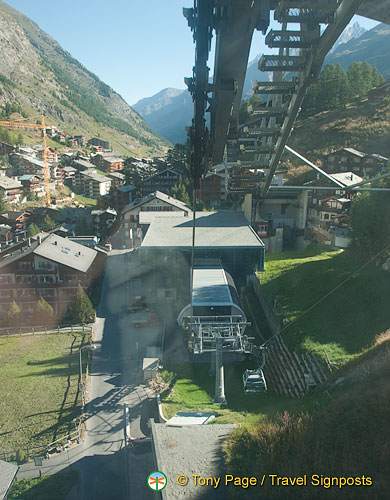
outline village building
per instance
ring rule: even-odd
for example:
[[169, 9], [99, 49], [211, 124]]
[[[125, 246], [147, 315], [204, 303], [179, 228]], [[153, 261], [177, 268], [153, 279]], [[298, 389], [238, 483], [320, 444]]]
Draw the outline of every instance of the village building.
[[374, 177], [381, 174], [389, 159], [378, 154], [368, 154], [357, 150], [353, 148], [342, 148], [344, 149], [330, 153], [323, 158], [323, 170], [328, 173], [351, 172], [362, 177]]
[[86, 171], [76, 173], [74, 178], [79, 177], [78, 189], [86, 196], [90, 198], [98, 198], [105, 195], [109, 193], [111, 186], [111, 179], [95, 172]]
[[130, 239], [129, 246], [133, 246], [135, 241], [141, 239], [142, 235], [140, 221], [140, 212], [167, 213], [180, 213], [180, 215], [188, 216], [191, 212], [190, 208], [186, 204], [175, 198], [159, 191], [147, 195], [140, 199], [136, 200], [125, 207], [122, 212], [126, 237]]
[[20, 176], [18, 179], [19, 181], [22, 185], [24, 190], [27, 190], [31, 192], [38, 193], [43, 193], [44, 189], [43, 184], [44, 184], [44, 180], [41, 176], [32, 174], [27, 174]]
[[18, 181], [12, 178], [8, 177], [4, 175], [5, 176], [0, 176], [0, 192], [4, 200], [8, 202], [18, 202], [20, 199], [23, 192], [23, 185]]
[[99, 236], [106, 234], [109, 229], [111, 228], [114, 223], [117, 216], [116, 210], [112, 208], [106, 208], [108, 209], [93, 210], [91, 211], [92, 223], [94, 232]]
[[112, 185], [113, 187], [122, 186], [125, 184], [126, 180], [125, 176], [123, 173], [117, 172], [108, 172], [105, 176], [112, 180]]
[[31, 215], [30, 211], [21, 210], [17, 211], [8, 211], [0, 214], [0, 224], [5, 224], [11, 227], [12, 233], [12, 239], [17, 241], [25, 238], [29, 226], [31, 222]]
[[104, 254], [74, 242], [67, 238], [63, 238], [54, 234], [42, 233], [35, 238], [27, 240], [20, 244], [14, 249], [13, 247], [0, 254], [0, 284], [1, 288], [0, 301], [0, 309], [6, 313], [13, 301], [17, 303], [24, 315], [32, 314], [39, 298], [44, 298], [53, 308], [56, 315], [63, 315], [72, 304], [76, 295], [79, 283], [87, 292], [104, 265]]
[[149, 194], [158, 190], [161, 190], [162, 192], [169, 193], [175, 184], [179, 183], [181, 177], [179, 173], [172, 169], [168, 168], [151, 176], [144, 179], [139, 185], [139, 189], [141, 193], [141, 196], [145, 196]]
[[99, 146], [103, 149], [110, 149], [110, 142], [99, 138], [93, 137], [94, 138], [89, 139], [87, 143], [88, 146]]

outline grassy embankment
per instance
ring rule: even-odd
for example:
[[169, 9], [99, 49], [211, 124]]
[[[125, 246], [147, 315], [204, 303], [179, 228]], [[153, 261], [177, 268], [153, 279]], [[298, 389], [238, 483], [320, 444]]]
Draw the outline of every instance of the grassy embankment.
[[74, 472], [61, 473], [50, 476], [44, 476], [40, 478], [20, 480], [14, 483], [10, 491], [8, 498], [10, 500], [15, 499], [15, 500], [23, 498], [23, 500], [53, 500], [54, 498], [57, 500], [64, 500], [78, 480], [78, 473], [73, 471]]
[[[376, 345], [353, 360], [331, 377], [324, 388], [328, 391], [329, 396], [327, 405], [310, 414], [305, 412], [295, 415], [287, 412], [282, 416], [262, 422], [262, 425], [245, 427], [234, 432], [224, 445], [225, 456], [228, 473], [241, 476], [267, 477], [261, 490], [261, 497], [273, 500], [298, 498], [302, 500], [321, 499], [357, 500], [364, 499], [383, 500], [387, 498], [390, 480], [390, 450], [388, 445], [390, 434], [388, 423], [390, 416], [390, 387], [388, 383], [390, 372], [390, 330], [377, 339]], [[361, 486], [327, 487], [312, 485], [311, 480], [313, 475], [335, 478], [354, 478], [371, 477], [372, 486]], [[280, 488], [272, 486], [269, 474], [293, 477], [308, 475], [307, 486], [287, 486]], [[231, 498], [261, 498], [258, 489], [253, 488], [245, 492], [232, 491]]]
[[[390, 295], [390, 281], [387, 274], [373, 265], [369, 266], [311, 311], [285, 330], [283, 336], [290, 349], [304, 349], [316, 352], [322, 357], [326, 351], [332, 361], [339, 366], [355, 357], [372, 344], [377, 334], [386, 330], [390, 324], [390, 312], [387, 302]], [[244, 395], [242, 385], [242, 373], [252, 365], [248, 361], [235, 364], [225, 364], [225, 388], [228, 405], [225, 409], [211, 403], [214, 393], [214, 378], [208, 375], [209, 365], [199, 364], [166, 366], [168, 370], [175, 374], [172, 390], [162, 395], [163, 407], [166, 417], [172, 417], [178, 410], [199, 411], [216, 411], [218, 415], [217, 422], [237, 422], [254, 423], [287, 411], [294, 413], [305, 411], [311, 412], [328, 404], [329, 399], [321, 387], [311, 391], [304, 398], [294, 399], [271, 394]], [[324, 252], [312, 245], [303, 252], [293, 252], [268, 256], [265, 273], [260, 277], [268, 296], [278, 299], [279, 307], [286, 321], [293, 321], [308, 308], [363, 265], [345, 252]], [[265, 338], [269, 338], [270, 332], [265, 327], [264, 320], [253, 293], [249, 289], [247, 297]]]
[[79, 371], [79, 347], [87, 341], [86, 334], [66, 333], [29, 336], [0, 337], [0, 367], [1, 379], [6, 382], [0, 385], [0, 451], [9, 452], [34, 447], [42, 447], [74, 430], [75, 424], [73, 420], [80, 416]]
[[[351, 279], [293, 324], [282, 331], [282, 336], [291, 350], [300, 349], [315, 352], [322, 357], [327, 353], [332, 362], [342, 364], [371, 346], [376, 336], [386, 330], [390, 324], [390, 310], [388, 306], [388, 298], [390, 294], [390, 286], [389, 273], [385, 272], [373, 264], [369, 264], [365, 269], [354, 275]], [[266, 263], [266, 271], [259, 278], [266, 294], [272, 303], [277, 300], [276, 310], [285, 321], [285, 326], [298, 318], [314, 304], [325, 296], [362, 266], [365, 262], [353, 257], [348, 251], [319, 252], [313, 245], [302, 252], [294, 252], [268, 255]]]

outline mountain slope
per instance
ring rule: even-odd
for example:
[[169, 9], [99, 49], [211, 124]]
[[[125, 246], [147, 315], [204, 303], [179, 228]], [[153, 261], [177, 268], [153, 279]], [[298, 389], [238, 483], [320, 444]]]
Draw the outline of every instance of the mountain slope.
[[151, 128], [174, 144], [179, 143], [185, 143], [187, 139], [187, 134], [184, 127], [191, 125], [193, 114], [193, 102], [190, 93], [186, 90], [167, 88], [148, 98], [140, 99], [133, 107], [147, 122]]
[[390, 59], [389, 55], [390, 49], [390, 25], [379, 24], [359, 37], [337, 47], [336, 50], [328, 55], [325, 60], [325, 64], [340, 64], [346, 70], [352, 62], [362, 62], [366, 61], [371, 65], [377, 68], [387, 80], [390, 78]]
[[347, 26], [337, 40], [330, 51], [330, 53], [334, 52], [340, 45], [347, 43], [352, 40], [360, 38], [367, 30], [360, 26], [358, 22], [356, 22], [351, 26]]
[[151, 150], [159, 151], [166, 147], [166, 142], [151, 131], [142, 118], [112, 89], [84, 67], [32, 21], [0, 0], [0, 104], [4, 105], [7, 101], [21, 106], [29, 115], [42, 112], [46, 114], [48, 123], [57, 125], [72, 134], [79, 133], [90, 137], [99, 133], [106, 138], [113, 140], [115, 149], [125, 151], [138, 150], [140, 145]]
[[[356, 22], [353, 26], [347, 27], [337, 41], [332, 51], [325, 60], [325, 64], [341, 64], [345, 70], [354, 61], [361, 62], [366, 60], [380, 71], [386, 78], [390, 78], [390, 59], [387, 55], [390, 51], [390, 26], [381, 24], [367, 32]], [[193, 115], [192, 102], [188, 92], [176, 89], [165, 89], [153, 96], [141, 100], [133, 106], [146, 120], [152, 129], [173, 142], [184, 142], [186, 138], [184, 127], [190, 124]], [[243, 89], [243, 99], [251, 96], [253, 82], [257, 80], [262, 81], [269, 79], [269, 75], [258, 70], [258, 61], [262, 55], [258, 55], [255, 59], [249, 62]]]
[[[315, 115], [297, 121], [288, 143], [293, 148], [315, 162], [319, 160], [325, 154], [346, 147], [351, 147], [367, 153], [376, 153], [390, 158], [390, 105], [387, 97], [376, 99], [372, 102], [366, 99], [347, 105], [345, 109], [337, 109], [321, 112]], [[283, 157], [284, 162], [291, 160], [291, 156], [285, 153]], [[310, 134], [306, 133], [310, 129]]]

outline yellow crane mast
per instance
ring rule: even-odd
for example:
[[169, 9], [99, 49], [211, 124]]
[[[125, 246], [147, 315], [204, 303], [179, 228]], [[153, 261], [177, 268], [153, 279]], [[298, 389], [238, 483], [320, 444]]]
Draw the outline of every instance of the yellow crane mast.
[[50, 185], [49, 187], [50, 180], [48, 160], [48, 156], [46, 136], [46, 129], [44, 115], [41, 115], [41, 124], [36, 124], [26, 123], [15, 121], [0, 121], [0, 126], [12, 128], [22, 128], [33, 129], [42, 131], [43, 155], [44, 173], [45, 187], [46, 201], [46, 205], [49, 206], [50, 204]]

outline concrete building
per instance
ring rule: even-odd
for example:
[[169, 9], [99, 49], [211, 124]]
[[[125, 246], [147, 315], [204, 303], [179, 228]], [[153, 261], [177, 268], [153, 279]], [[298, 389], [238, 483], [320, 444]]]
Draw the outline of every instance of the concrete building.
[[[229, 488], [222, 481], [216, 489], [214, 485], [204, 486], [195, 486], [192, 474], [198, 474], [202, 477], [219, 477], [223, 478], [226, 472], [224, 468], [222, 447], [224, 442], [236, 427], [231, 424], [219, 424], [207, 425], [197, 424], [201, 420], [194, 413], [192, 418], [188, 416], [180, 419], [180, 425], [161, 424], [150, 421], [154, 456], [155, 471], [164, 471], [167, 478], [167, 487], [154, 495], [164, 500], [177, 500], [183, 497], [185, 491], [186, 498], [203, 498], [211, 500], [225, 498], [229, 498]], [[181, 475], [191, 478], [185, 486], [179, 485], [176, 478]], [[185, 420], [190, 421], [185, 426]]]
[[80, 189], [82, 193], [86, 196], [90, 198], [98, 198], [105, 195], [109, 193], [111, 186], [111, 180], [107, 177], [97, 173], [93, 172], [86, 171], [84, 172], [80, 172]]
[[[263, 271], [265, 246], [263, 242], [248, 223], [242, 212], [225, 210], [227, 211], [203, 212], [196, 214], [196, 239], [195, 258], [198, 265], [211, 265], [222, 266], [232, 277], [238, 289], [246, 285], [255, 271]], [[156, 278], [156, 293], [162, 295], [157, 289], [162, 287], [168, 291], [175, 289], [178, 297], [177, 305], [181, 309], [189, 303], [189, 293], [190, 267], [192, 252], [192, 237], [193, 229], [192, 212], [186, 217], [170, 217], [165, 215], [161, 217], [157, 213], [152, 220], [140, 247], [140, 254], [143, 262], [151, 267], [151, 272]]]

